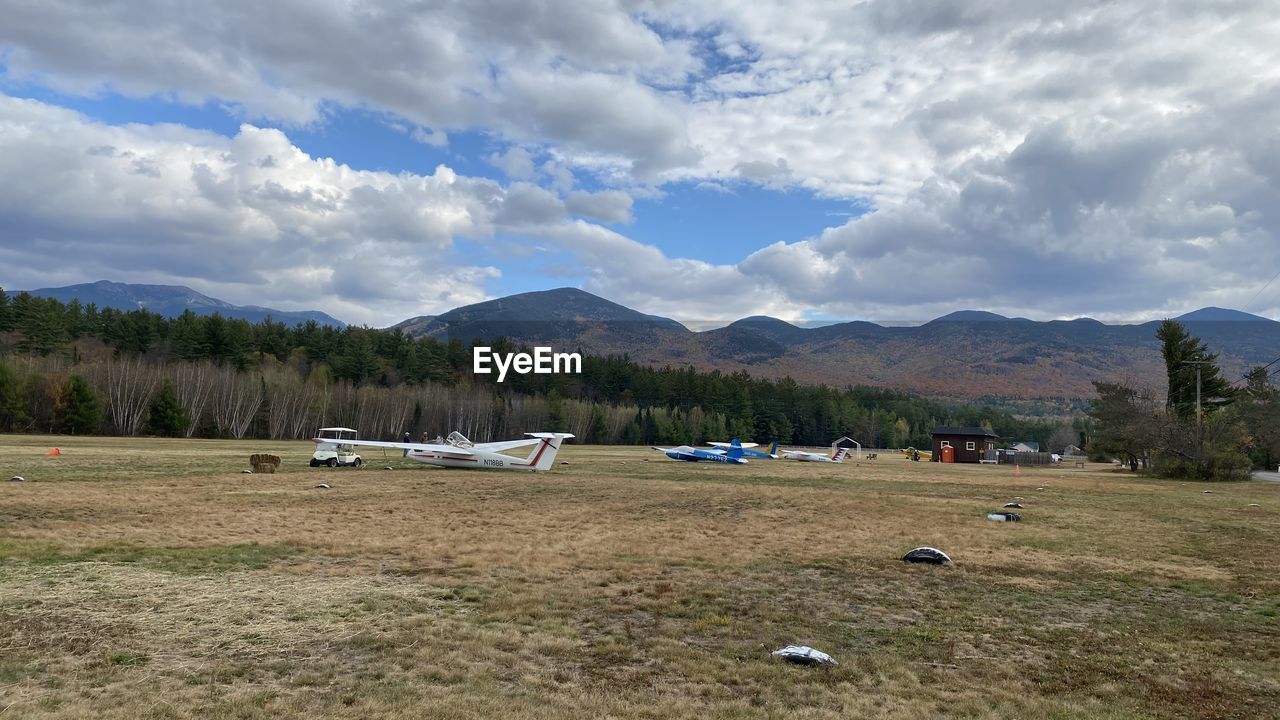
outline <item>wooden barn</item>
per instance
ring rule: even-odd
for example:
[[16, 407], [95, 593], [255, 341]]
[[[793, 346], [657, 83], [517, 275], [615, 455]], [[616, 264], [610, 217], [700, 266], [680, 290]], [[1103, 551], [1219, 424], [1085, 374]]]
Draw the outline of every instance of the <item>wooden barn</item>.
[[[936, 461], [946, 462], [948, 454], [952, 458], [949, 462], [966, 463], [980, 463], [989, 451], [994, 451], [999, 436], [992, 432], [981, 427], [937, 427], [932, 434], [932, 458]], [[952, 448], [949, 454], [943, 448]]]

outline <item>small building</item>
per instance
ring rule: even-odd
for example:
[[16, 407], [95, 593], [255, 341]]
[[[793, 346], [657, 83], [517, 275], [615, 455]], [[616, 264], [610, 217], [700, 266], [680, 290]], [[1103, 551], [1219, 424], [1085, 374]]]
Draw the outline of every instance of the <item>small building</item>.
[[1062, 453], [1063, 457], [1076, 457], [1085, 455], [1084, 451], [1079, 447], [1073, 444], [1065, 447]]
[[996, 442], [1000, 437], [993, 432], [981, 427], [937, 427], [932, 434], [933, 460], [943, 461], [944, 455], [943, 448], [949, 447], [953, 448], [953, 461], [959, 463], [980, 463], [989, 453], [994, 453]]
[[1028, 441], [1019, 441], [1011, 444], [1009, 449], [1018, 452], [1040, 452], [1040, 447], [1038, 442]]

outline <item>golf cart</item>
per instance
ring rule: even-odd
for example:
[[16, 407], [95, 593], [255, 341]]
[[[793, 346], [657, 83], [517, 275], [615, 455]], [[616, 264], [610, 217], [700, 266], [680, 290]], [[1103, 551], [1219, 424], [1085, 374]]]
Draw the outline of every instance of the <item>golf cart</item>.
[[309, 463], [311, 467], [318, 467], [324, 465], [330, 467], [347, 466], [362, 467], [363, 459], [356, 453], [353, 445], [343, 443], [344, 440], [349, 441], [358, 439], [358, 432], [354, 429], [338, 427], [320, 428], [317, 437], [318, 443]]

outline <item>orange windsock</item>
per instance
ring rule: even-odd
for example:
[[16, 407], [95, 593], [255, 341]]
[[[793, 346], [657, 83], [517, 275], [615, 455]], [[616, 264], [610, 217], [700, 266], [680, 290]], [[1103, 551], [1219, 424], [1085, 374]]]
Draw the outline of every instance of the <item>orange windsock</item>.
[[59, 448], [53, 448], [45, 454], [48, 456], [54, 456], [61, 455], [61, 452]]

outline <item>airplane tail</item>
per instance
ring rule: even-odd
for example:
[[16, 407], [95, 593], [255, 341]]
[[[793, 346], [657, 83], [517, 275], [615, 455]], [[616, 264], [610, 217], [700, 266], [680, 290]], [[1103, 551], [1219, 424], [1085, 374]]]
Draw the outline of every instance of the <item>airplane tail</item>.
[[833, 455], [831, 459], [833, 463], [834, 462], [838, 463], [842, 462], [849, 452], [847, 448], [838, 448]]
[[768, 451], [768, 455], [777, 456], [779, 446], [778, 441], [774, 440], [771, 445]]
[[533, 471], [546, 471], [552, 467], [563, 440], [575, 437], [572, 433], [525, 433], [529, 436], [537, 438], [541, 441], [532, 457]]

